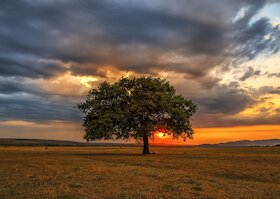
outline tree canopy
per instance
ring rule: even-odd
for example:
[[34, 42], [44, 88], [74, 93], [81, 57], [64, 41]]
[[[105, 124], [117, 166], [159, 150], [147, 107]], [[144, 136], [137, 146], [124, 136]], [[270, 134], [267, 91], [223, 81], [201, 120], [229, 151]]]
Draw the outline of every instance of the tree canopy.
[[101, 83], [97, 88], [90, 90], [86, 98], [85, 102], [78, 104], [78, 108], [85, 114], [83, 124], [85, 132], [84, 137], [86, 140], [115, 139], [130, 139], [128, 138], [142, 139], [144, 143], [143, 154], [149, 154], [149, 138], [153, 138], [155, 132], [159, 129], [164, 129], [164, 133], [170, 135], [175, 139], [181, 137], [185, 140], [192, 137], [193, 131], [190, 121], [190, 117], [195, 113], [197, 106], [190, 100], [185, 99], [182, 95], [177, 94], [173, 86], [171, 86], [167, 80], [159, 78], [147, 77], [140, 77], [131, 79], [127, 78], [123, 78], [112, 84], [105, 82]]

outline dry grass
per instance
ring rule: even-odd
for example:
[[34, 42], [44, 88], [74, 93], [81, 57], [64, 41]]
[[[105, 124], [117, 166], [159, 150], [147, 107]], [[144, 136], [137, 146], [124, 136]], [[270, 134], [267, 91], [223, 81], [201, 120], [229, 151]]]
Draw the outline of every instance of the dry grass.
[[280, 198], [280, 147], [222, 148], [178, 148], [156, 147], [151, 149], [158, 154], [145, 156], [140, 155], [142, 148], [116, 147], [50, 147], [46, 150], [42, 147], [0, 147], [0, 198], [62, 198], [67, 199], [80, 198], [188, 198]]

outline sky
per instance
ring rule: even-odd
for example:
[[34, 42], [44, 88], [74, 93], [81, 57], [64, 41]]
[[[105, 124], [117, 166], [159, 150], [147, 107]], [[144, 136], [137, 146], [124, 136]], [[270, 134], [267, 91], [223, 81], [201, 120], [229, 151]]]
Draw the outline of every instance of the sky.
[[165, 78], [175, 87], [178, 93], [198, 104], [198, 111], [191, 120], [195, 131], [194, 140], [172, 140], [167, 137], [156, 136], [156, 143], [191, 144], [214, 143], [247, 139], [253, 140], [260, 139], [280, 138], [280, 1], [276, 0], [143, 0], [86, 0], [82, 1], [68, 0], [21, 0], [17, 1], [1, 0], [0, 6], [0, 138], [24, 138], [74, 140], [83, 141], [82, 114], [75, 108], [76, 104], [83, 101], [88, 91], [104, 81], [113, 83], [122, 77], [131, 77], [144, 75]]

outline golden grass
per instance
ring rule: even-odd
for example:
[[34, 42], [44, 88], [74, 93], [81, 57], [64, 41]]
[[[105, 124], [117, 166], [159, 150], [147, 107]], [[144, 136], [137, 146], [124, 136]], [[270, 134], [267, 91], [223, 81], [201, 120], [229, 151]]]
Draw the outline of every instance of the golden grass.
[[48, 147], [47, 151], [44, 147], [0, 147], [0, 199], [13, 198], [68, 198], [139, 198], [210, 198], [280, 198], [280, 147], [221, 148], [193, 148], [155, 147], [151, 149], [158, 154], [144, 156], [140, 155], [142, 148], [133, 147]]

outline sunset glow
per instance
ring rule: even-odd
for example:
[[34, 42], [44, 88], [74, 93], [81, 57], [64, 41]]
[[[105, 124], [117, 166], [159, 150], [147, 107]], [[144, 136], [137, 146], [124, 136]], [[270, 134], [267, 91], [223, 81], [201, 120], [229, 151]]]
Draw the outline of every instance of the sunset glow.
[[159, 133], [156, 133], [156, 136], [161, 139], [165, 139], [171, 137], [169, 136], [168, 135], [161, 132], [157, 132]]
[[212, 144], [231, 141], [246, 140], [254, 140], [273, 139], [279, 137], [279, 131], [280, 125], [259, 125], [255, 126], [241, 126], [222, 128], [199, 128], [195, 129], [194, 139], [183, 141], [183, 139], [174, 139], [169, 136], [164, 136], [163, 133], [158, 133], [154, 140], [150, 140], [152, 144], [163, 144], [178, 145], [176, 144], [183, 145], [196, 145], [206, 143]]

